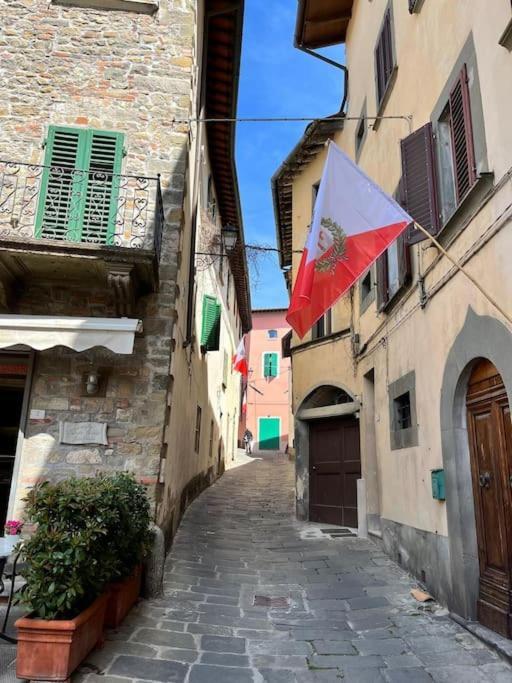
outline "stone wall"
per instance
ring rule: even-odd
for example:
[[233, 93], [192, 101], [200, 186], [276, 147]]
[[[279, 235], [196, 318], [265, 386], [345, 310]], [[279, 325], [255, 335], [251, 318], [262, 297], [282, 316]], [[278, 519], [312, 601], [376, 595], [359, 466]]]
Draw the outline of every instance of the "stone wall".
[[[162, 0], [158, 11], [152, 16], [130, 12], [56, 6], [46, 0], [0, 0], [2, 27], [0, 39], [0, 159], [41, 164], [44, 159], [43, 141], [49, 124], [112, 130], [125, 133], [126, 154], [122, 174], [162, 176], [165, 220], [158, 292], [139, 299], [134, 316], [143, 319], [144, 334], [136, 338], [134, 354], [120, 357], [101, 348], [79, 354], [62, 348], [35, 354], [33, 381], [28, 411], [44, 410], [44, 418], [28, 420], [16, 495], [18, 509], [25, 491], [39, 478], [93, 473], [99, 469], [131, 469], [147, 484], [154, 500], [158, 494], [158, 474], [167, 407], [167, 392], [177, 291], [176, 282], [183, 229], [183, 200], [188, 159], [188, 127], [172, 123], [174, 117], [188, 117], [193, 99], [193, 66], [195, 58], [196, 4], [193, 0]], [[111, 293], [95, 281], [92, 269], [90, 282], [30, 280], [15, 305], [14, 312], [29, 314], [103, 316], [115, 316]], [[58, 443], [59, 422], [97, 421], [107, 423], [108, 446], [65, 446]], [[105, 397], [83, 396], [82, 375], [91, 361], [104, 371], [107, 383]]]

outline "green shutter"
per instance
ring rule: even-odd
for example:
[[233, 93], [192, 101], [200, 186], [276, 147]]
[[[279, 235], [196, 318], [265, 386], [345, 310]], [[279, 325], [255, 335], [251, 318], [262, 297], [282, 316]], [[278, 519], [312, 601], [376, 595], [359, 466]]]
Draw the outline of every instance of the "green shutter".
[[219, 349], [221, 308], [214, 297], [206, 295], [203, 298], [202, 320], [201, 345], [208, 351], [214, 351]]
[[62, 240], [112, 244], [114, 240], [117, 203], [119, 192], [119, 174], [121, 170], [124, 136], [120, 133], [77, 128], [49, 126], [48, 136], [35, 230], [36, 236]]
[[268, 377], [273, 378], [277, 376], [278, 372], [278, 353], [264, 353], [264, 377]]

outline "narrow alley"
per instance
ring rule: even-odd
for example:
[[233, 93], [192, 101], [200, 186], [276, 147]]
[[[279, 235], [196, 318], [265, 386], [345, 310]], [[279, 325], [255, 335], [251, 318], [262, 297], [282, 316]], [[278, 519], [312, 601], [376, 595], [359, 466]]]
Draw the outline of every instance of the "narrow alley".
[[422, 683], [427, 681], [476, 683], [512, 681], [512, 668], [454, 621], [436, 604], [419, 605], [409, 593], [415, 582], [371, 542], [353, 537], [334, 537], [323, 526], [296, 522], [293, 512], [293, 466], [283, 454], [272, 454], [260, 459], [258, 455], [228, 472], [189, 507], [167, 560], [164, 598], [140, 602], [118, 632], [109, 632], [104, 648], [91, 654], [74, 678], [74, 683], [122, 683], [141, 680], [198, 683], [293, 683], [344, 681], [352, 683]]

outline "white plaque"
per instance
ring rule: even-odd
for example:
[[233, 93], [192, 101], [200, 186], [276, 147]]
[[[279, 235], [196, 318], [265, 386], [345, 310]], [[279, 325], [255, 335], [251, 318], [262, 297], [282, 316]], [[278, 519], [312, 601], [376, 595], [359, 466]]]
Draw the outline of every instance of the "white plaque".
[[36, 420], [41, 419], [45, 419], [45, 410], [41, 410], [33, 409], [30, 412], [30, 419]]
[[108, 445], [107, 436], [107, 423], [85, 422], [59, 422], [59, 442], [65, 444], [78, 445], [95, 444]]

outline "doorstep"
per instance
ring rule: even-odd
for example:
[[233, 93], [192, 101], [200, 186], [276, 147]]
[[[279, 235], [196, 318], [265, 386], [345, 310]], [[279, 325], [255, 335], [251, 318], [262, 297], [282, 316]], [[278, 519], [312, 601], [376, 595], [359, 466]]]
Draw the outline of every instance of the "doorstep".
[[491, 630], [477, 622], [467, 620], [454, 613], [450, 613], [450, 616], [453, 620], [491, 648], [501, 657], [512, 664], [512, 640], [508, 639], [501, 635]]

